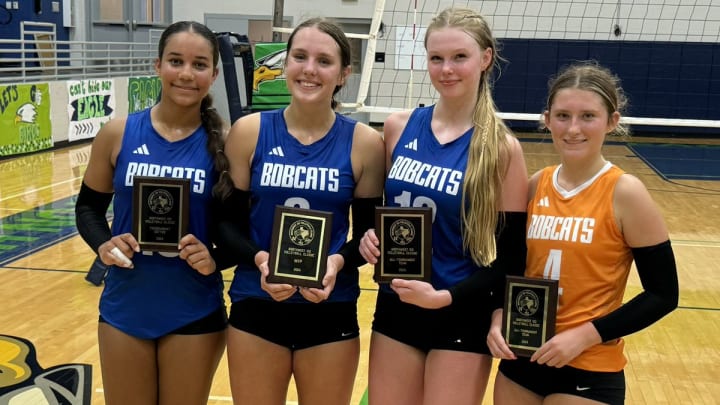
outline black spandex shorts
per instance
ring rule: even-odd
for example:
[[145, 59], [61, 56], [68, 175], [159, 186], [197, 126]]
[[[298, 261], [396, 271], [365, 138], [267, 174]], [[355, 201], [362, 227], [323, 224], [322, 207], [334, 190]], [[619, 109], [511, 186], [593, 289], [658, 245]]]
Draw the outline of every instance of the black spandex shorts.
[[552, 394], [569, 394], [613, 405], [623, 405], [625, 398], [625, 380], [624, 371], [614, 372], [599, 372], [583, 370], [568, 366], [557, 368], [530, 362], [528, 357], [518, 357], [518, 360], [501, 360], [499, 369], [507, 378], [538, 395], [545, 397]]
[[403, 303], [397, 294], [380, 292], [379, 291], [376, 306], [372, 330], [427, 353], [432, 349], [450, 350], [486, 354], [490, 354], [486, 341], [490, 322], [490, 312], [488, 308], [464, 307], [452, 304], [448, 307], [437, 309], [425, 309], [411, 304]]
[[[170, 332], [166, 335], [174, 334], [179, 335], [196, 335], [219, 332], [225, 330], [227, 326], [227, 314], [225, 306], [221, 306], [217, 310], [202, 318]], [[101, 315], [99, 317], [99, 322], [103, 323], [107, 323]]]
[[229, 321], [231, 326], [292, 350], [299, 350], [319, 345], [357, 338], [359, 333], [356, 302], [291, 303], [286, 303], [263, 299], [253, 298], [248, 298], [232, 304]]

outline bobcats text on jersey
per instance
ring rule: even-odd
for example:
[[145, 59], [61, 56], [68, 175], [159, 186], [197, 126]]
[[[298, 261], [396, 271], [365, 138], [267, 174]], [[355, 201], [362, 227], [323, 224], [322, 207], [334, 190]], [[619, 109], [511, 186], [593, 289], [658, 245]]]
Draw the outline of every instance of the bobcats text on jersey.
[[595, 220], [594, 218], [578, 217], [564, 217], [558, 216], [533, 214], [527, 232], [527, 239], [556, 240], [560, 240], [570, 242], [579, 242], [588, 244], [592, 243]]
[[392, 166], [388, 175], [388, 178], [415, 184], [419, 186], [432, 189], [452, 195], [457, 195], [460, 190], [461, 180], [463, 176], [463, 172], [449, 168], [437, 166], [426, 163], [410, 158], [402, 156], [398, 156]]

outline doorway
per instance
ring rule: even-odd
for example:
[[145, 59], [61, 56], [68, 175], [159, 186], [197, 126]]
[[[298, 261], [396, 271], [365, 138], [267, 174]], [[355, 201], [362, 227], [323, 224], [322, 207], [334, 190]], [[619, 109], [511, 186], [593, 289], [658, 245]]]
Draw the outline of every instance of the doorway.
[[162, 30], [170, 24], [171, 16], [172, 0], [86, 0], [86, 9], [90, 17], [90, 24], [89, 31], [91, 41], [102, 42], [151, 42], [151, 33], [158, 30]]

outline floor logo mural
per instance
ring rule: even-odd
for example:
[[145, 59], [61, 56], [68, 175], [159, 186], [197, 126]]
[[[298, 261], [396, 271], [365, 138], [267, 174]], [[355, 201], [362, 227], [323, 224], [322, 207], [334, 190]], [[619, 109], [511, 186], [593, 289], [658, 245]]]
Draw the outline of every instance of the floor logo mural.
[[44, 405], [64, 404], [71, 405], [89, 405], [91, 401], [92, 366], [88, 364], [63, 364], [44, 369], [38, 364], [34, 345], [26, 339], [5, 335], [0, 335], [0, 405], [6, 405], [19, 403], [23, 404]]

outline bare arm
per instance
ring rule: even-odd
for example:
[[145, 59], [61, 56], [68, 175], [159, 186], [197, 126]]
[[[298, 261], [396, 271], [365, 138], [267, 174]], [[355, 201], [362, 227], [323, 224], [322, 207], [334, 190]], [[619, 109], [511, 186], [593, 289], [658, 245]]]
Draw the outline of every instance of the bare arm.
[[384, 143], [378, 132], [366, 125], [357, 122], [354, 132], [351, 159], [354, 176], [356, 181], [351, 209], [352, 236], [341, 248], [338, 252], [329, 256], [326, 275], [323, 280], [324, 289], [300, 289], [301, 294], [310, 301], [319, 302], [328, 298], [334, 288], [337, 273], [345, 268], [356, 269], [366, 262], [359, 252], [359, 245], [363, 235], [368, 229], [373, 227], [375, 206], [382, 205], [382, 195], [385, 173], [384, 150]]
[[75, 208], [77, 228], [82, 237], [106, 265], [114, 264], [123, 267], [133, 267], [131, 259], [134, 253], [139, 252], [139, 245], [133, 236], [129, 233], [113, 236], [110, 231], [105, 215], [114, 191], [113, 178], [117, 157], [121, 147], [126, 118], [111, 120], [102, 127], [93, 141], [90, 158]]
[[386, 159], [385, 164], [386, 170], [390, 170], [392, 162], [392, 154], [397, 143], [412, 113], [411, 109], [406, 111], [401, 111], [393, 113], [386, 118], [383, 129], [385, 145], [385, 153]]
[[620, 229], [624, 236], [627, 244], [631, 247], [639, 247], [655, 245], [669, 239], [668, 232], [662, 214], [643, 183], [634, 176], [625, 173], [618, 181], [615, 189], [614, 200], [614, 205], [616, 220]]
[[230, 163], [230, 168], [229, 172], [234, 184], [234, 187], [243, 190], [248, 190], [250, 185], [250, 167], [259, 134], [260, 126], [260, 114], [256, 113], [238, 119], [232, 126], [228, 133], [225, 145], [225, 153]]
[[652, 324], [676, 308], [678, 303], [679, 290], [676, 265], [667, 229], [660, 211], [642, 182], [632, 175], [624, 174], [619, 180], [615, 188], [614, 205], [616, 219], [627, 243], [631, 248], [643, 290], [629, 301], [607, 315], [592, 322], [601, 341], [605, 342], [622, 337], [640, 330]]
[[126, 121], [125, 118], [111, 120], [102, 127], [93, 140], [90, 157], [83, 179], [84, 183], [93, 190], [100, 192], [107, 193], [113, 192], [113, 177], [117, 156], [120, 150]]
[[454, 302], [471, 302], [491, 292], [493, 306], [501, 307], [506, 274], [520, 274], [524, 272], [525, 260], [525, 231], [528, 184], [527, 171], [521, 146], [518, 140], [510, 134], [506, 134], [506, 138], [509, 147], [505, 150], [507, 154], [502, 161], [508, 162], [502, 182], [501, 199], [499, 207], [498, 224], [496, 232], [496, 258], [490, 266], [491, 271], [476, 271], [469, 277], [449, 289], [450, 294], [449, 301]]
[[[393, 113], [386, 118], [383, 129], [383, 133], [385, 152], [384, 154], [385, 158], [383, 178], [384, 183], [384, 177], [390, 169], [392, 162], [392, 153], [412, 112], [413, 111], [401, 111]], [[377, 263], [377, 258], [380, 254], [378, 247], [379, 241], [373, 228], [369, 228], [360, 241], [359, 251], [362, 256], [368, 263], [373, 264]]]
[[366, 125], [358, 123], [355, 129], [351, 158], [356, 182], [356, 186], [354, 192], [354, 197], [359, 198], [377, 197], [382, 196], [385, 173], [385, 167], [386, 163], [383, 157], [385, 153], [385, 145], [381, 136], [377, 131]]
[[[225, 153], [230, 163], [229, 173], [234, 185], [233, 195], [225, 201], [221, 216], [226, 219], [220, 219], [219, 231], [226, 247], [231, 251], [239, 251], [237, 243], [255, 245], [246, 229], [249, 222], [249, 191], [251, 179], [251, 165], [260, 130], [260, 114], [256, 113], [238, 119], [230, 129], [225, 145]], [[286, 284], [272, 284], [266, 282], [266, 278], [269, 273], [268, 263], [269, 253], [255, 247], [251, 250], [254, 254], [253, 260], [261, 274], [261, 286], [274, 300], [279, 301], [287, 299], [297, 291], [296, 287]]]
[[506, 135], [509, 145], [509, 161], [507, 170], [503, 181], [500, 211], [507, 212], [526, 212], [528, 200], [528, 174], [522, 148], [520, 143], [513, 135]]

